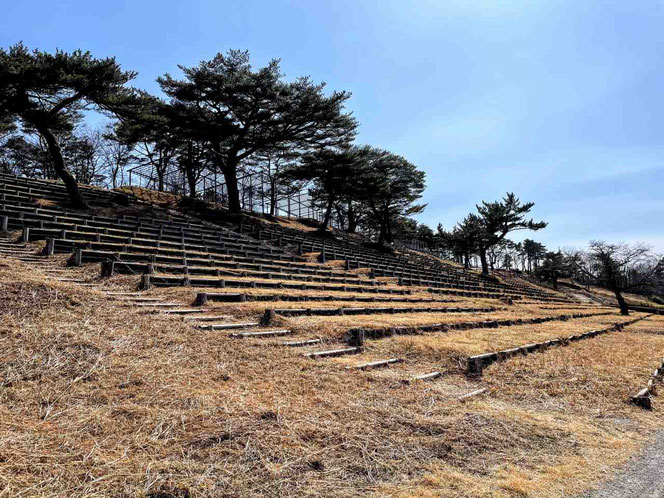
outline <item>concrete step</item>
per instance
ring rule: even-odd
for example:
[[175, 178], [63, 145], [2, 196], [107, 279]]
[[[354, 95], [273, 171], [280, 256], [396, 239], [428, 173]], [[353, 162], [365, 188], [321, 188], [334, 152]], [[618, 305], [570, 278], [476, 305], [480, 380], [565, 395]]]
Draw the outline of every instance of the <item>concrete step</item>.
[[306, 353], [304, 355], [305, 357], [314, 358], [337, 357], [338, 356], [353, 354], [357, 354], [363, 351], [363, 348], [359, 347], [349, 347], [347, 348], [343, 348], [331, 350], [318, 351]]
[[245, 323], [234, 323], [212, 324], [207, 324], [197, 325], [197, 328], [204, 330], [229, 330], [256, 327], [260, 325], [258, 322], [247, 322]]
[[390, 359], [374, 361], [372, 362], [363, 363], [346, 367], [346, 369], [356, 369], [363, 370], [375, 368], [385, 367], [394, 364], [402, 362], [403, 360], [399, 358], [390, 358]]
[[[200, 316], [185, 317], [186, 321], [209, 322], [219, 321], [226, 320], [230, 320], [233, 318], [228, 315], [198, 315]], [[210, 310], [205, 310], [208, 311]]]
[[433, 380], [442, 376], [442, 373], [438, 371], [433, 372], [416, 376], [406, 381], [411, 383], [413, 382]]
[[308, 339], [310, 340], [296, 341], [289, 341], [281, 343], [282, 346], [293, 347], [302, 347], [319, 344], [321, 343], [321, 339]]
[[202, 313], [207, 310], [203, 310], [198, 308], [182, 308], [180, 309], [170, 309], [162, 311], [163, 314], [186, 315]]
[[209, 301], [222, 302], [242, 302], [246, 301], [246, 294], [242, 293], [199, 293], [196, 299], [197, 303], [205, 304]]
[[158, 303], [165, 302], [160, 298], [139, 297], [127, 296], [112, 296], [114, 301], [125, 303]]
[[122, 303], [124, 307], [131, 306], [141, 308], [175, 308], [182, 305], [178, 303], [160, 302], [154, 302], [142, 303], [140, 302], [136, 303], [129, 302], [125, 303]]
[[237, 333], [230, 334], [230, 337], [235, 338], [259, 338], [272, 337], [283, 336], [292, 334], [292, 331], [289, 329], [280, 329], [282, 330], [277, 330], [257, 331]]

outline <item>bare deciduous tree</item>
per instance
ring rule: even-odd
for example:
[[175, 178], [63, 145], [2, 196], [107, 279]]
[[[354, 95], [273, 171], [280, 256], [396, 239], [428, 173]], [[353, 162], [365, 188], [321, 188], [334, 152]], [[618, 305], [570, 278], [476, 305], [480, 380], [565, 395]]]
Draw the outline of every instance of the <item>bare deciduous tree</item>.
[[592, 283], [603, 286], [614, 293], [623, 316], [629, 314], [629, 308], [622, 293], [628, 292], [643, 292], [658, 285], [664, 277], [664, 266], [660, 257], [656, 256], [648, 245], [640, 244], [628, 244], [624, 243], [612, 244], [602, 241], [591, 241], [587, 252], [578, 251], [569, 256], [574, 269]]

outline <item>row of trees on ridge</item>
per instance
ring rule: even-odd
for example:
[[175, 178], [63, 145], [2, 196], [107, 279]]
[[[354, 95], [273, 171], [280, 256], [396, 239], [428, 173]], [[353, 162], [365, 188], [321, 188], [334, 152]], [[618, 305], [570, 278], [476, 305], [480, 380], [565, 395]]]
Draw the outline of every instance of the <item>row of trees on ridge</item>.
[[[58, 177], [65, 183], [73, 203], [80, 208], [88, 207], [78, 188], [78, 182], [101, 183], [117, 188], [127, 164], [146, 164], [156, 173], [158, 190], [164, 190], [166, 175], [175, 168], [186, 177], [190, 197], [197, 195], [196, 185], [204, 171], [222, 174], [226, 184], [228, 210], [235, 215], [242, 212], [238, 178], [248, 171], [262, 170], [270, 178], [272, 211], [280, 195], [311, 186], [310, 193], [325, 213], [320, 229], [328, 227], [333, 211], [351, 233], [361, 224], [374, 231], [381, 245], [393, 241], [393, 228], [398, 219], [421, 211], [423, 206], [415, 204], [424, 190], [424, 173], [402, 157], [378, 148], [354, 145], [358, 122], [344, 107], [351, 95], [345, 91], [324, 92], [324, 84], [316, 84], [307, 76], [286, 82], [277, 59], [257, 70], [251, 66], [248, 52], [233, 50], [192, 67], [179, 66], [183, 77], [177, 78], [167, 74], [157, 79], [164, 97], [158, 97], [128, 86], [137, 73], [123, 70], [114, 58], [98, 59], [83, 51], [49, 53], [37, 50], [31, 51], [20, 43], [0, 52], [0, 168], [33, 176]], [[105, 129], [91, 132], [83, 126], [87, 112], [99, 112], [112, 120]]]

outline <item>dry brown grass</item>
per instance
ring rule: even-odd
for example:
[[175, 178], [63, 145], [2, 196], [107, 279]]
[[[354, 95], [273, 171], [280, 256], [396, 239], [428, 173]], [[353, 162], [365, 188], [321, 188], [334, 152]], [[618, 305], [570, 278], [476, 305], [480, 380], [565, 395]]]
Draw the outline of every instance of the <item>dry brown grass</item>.
[[116, 189], [118, 191], [154, 205], [158, 205], [166, 207], [173, 207], [178, 205], [182, 198], [182, 196], [164, 192], [160, 192], [139, 187], [133, 186], [124, 186]]
[[625, 402], [644, 386], [653, 370], [659, 367], [664, 357], [664, 336], [644, 333], [653, 330], [664, 331], [664, 317], [655, 317], [644, 322], [591, 340], [581, 341], [545, 354], [537, 354], [512, 359], [504, 364], [491, 366], [485, 372], [485, 379], [499, 391], [501, 397], [514, 399], [534, 404], [542, 404], [548, 408], [566, 411], [582, 411], [589, 415], [600, 414], [605, 417], [618, 417], [627, 416], [634, 410]]
[[[299, 222], [293, 218], [275, 217], [277, 224], [287, 228], [292, 228], [304, 232], [312, 232], [317, 230], [318, 228], [309, 226]], [[263, 220], [264, 222], [269, 223], [267, 220]]]
[[[407, 358], [410, 366], [416, 361], [421, 365], [424, 371], [441, 371], [449, 373], [461, 373], [465, 371], [467, 356], [501, 350], [536, 342], [558, 338], [605, 327], [624, 320], [618, 315], [612, 315], [578, 319], [562, 322], [550, 322], [541, 324], [505, 327], [490, 329], [455, 330], [447, 332], [434, 332], [417, 335], [398, 336], [377, 341], [369, 341], [367, 353], [376, 359], [396, 358]], [[345, 358], [336, 360], [343, 364], [354, 362]]]
[[[224, 334], [196, 332], [177, 319], [118, 307], [95, 291], [55, 281], [27, 266], [0, 260], [0, 462], [0, 496], [126, 496], [163, 497], [243, 496], [427, 496], [567, 496], [584, 489], [642, 445], [650, 429], [662, 426], [658, 412], [646, 413], [611, 398], [619, 393], [607, 386], [618, 343], [605, 346], [601, 369], [588, 362], [588, 354], [572, 361], [575, 376], [588, 380], [596, 371], [605, 376], [596, 394], [572, 392], [575, 384], [547, 387], [548, 402], [541, 402], [542, 382], [556, 382], [541, 375], [525, 375], [516, 359], [489, 367], [485, 379], [473, 380], [454, 373], [434, 382], [406, 386], [398, 379], [425, 371], [435, 357], [399, 341], [442, 339], [445, 334], [369, 342], [369, 351], [352, 359], [358, 362], [392, 353], [408, 353], [406, 362], [393, 369], [349, 373], [338, 362], [308, 360], [298, 351], [269, 346], [267, 342], [230, 340]], [[646, 379], [660, 349], [651, 352], [652, 360], [638, 358], [638, 348], [661, 346], [636, 339], [627, 345], [626, 361], [617, 367], [621, 379]], [[568, 373], [550, 358], [590, 347], [599, 348], [606, 341], [638, 337], [640, 324], [624, 331], [527, 357], [553, 365], [550, 372]], [[485, 384], [492, 388], [488, 396], [459, 404], [456, 397]], [[619, 419], [594, 414], [595, 406], [621, 407]], [[536, 306], [514, 307], [509, 312], [537, 316]], [[649, 340], [660, 340], [647, 320]], [[191, 298], [196, 289], [186, 289]]]
[[[497, 307], [496, 311], [490, 312], [468, 313], [438, 313], [390, 314], [324, 317], [325, 316], [306, 316], [289, 318], [289, 322], [293, 328], [299, 331], [316, 331], [321, 335], [333, 337], [340, 336], [349, 328], [358, 327], [376, 328], [400, 326], [413, 326], [445, 323], [449, 324], [472, 321], [480, 321], [498, 319], [517, 319], [525, 316], [534, 317], [544, 317], [578, 313], [578, 310], [568, 310], [562, 309], [554, 311], [513, 306], [511, 307]], [[471, 305], [472, 301], [461, 300], [459, 306]], [[506, 331], [513, 327], [504, 327]], [[590, 309], [588, 313], [595, 312]], [[483, 304], [476, 302], [478, 306]], [[597, 310], [601, 312], [606, 310]]]
[[34, 205], [35, 203], [38, 207], [47, 208], [57, 206], [57, 203], [51, 200], [47, 199], [40, 199], [42, 198], [34, 200]]

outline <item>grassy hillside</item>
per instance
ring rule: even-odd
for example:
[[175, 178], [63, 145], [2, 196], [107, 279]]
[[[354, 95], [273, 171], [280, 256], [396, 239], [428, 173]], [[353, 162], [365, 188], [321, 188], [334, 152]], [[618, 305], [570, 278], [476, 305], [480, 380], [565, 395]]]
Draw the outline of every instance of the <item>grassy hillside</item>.
[[[369, 344], [367, 354], [376, 358], [399, 355], [409, 362], [385, 370], [349, 371], [350, 357], [322, 362], [303, 357], [299, 351], [276, 346], [274, 341], [232, 340], [224, 332], [206, 332], [188, 327], [182, 319], [120, 306], [97, 289], [53, 280], [36, 267], [0, 258], [0, 290], [2, 294], [0, 420], [2, 488], [7, 496], [140, 496], [161, 497], [255, 495], [540, 496], [567, 496], [587, 488], [645, 444], [651, 431], [663, 425], [658, 412], [646, 412], [625, 401], [644, 384], [664, 353], [664, 317], [652, 318], [618, 332], [542, 353], [516, 358], [489, 366], [482, 378], [466, 378], [457, 360], [466, 353], [547, 337], [556, 337], [623, 320], [618, 314], [508, 330], [462, 331], [391, 338]], [[334, 319], [320, 320], [311, 317], [288, 319], [297, 328], [335, 340]], [[403, 383], [405, 377], [434, 368], [444, 370], [444, 376], [432, 382]], [[525, 303], [503, 313], [531, 317], [553, 312]], [[99, 288], [133, 289], [138, 277], [114, 277]], [[227, 313], [239, 317], [261, 312], [254, 303], [226, 306]], [[188, 303], [193, 293], [176, 289], [149, 291]], [[481, 387], [489, 391], [462, 403], [458, 398]], [[92, 280], [97, 269], [71, 270]]]

